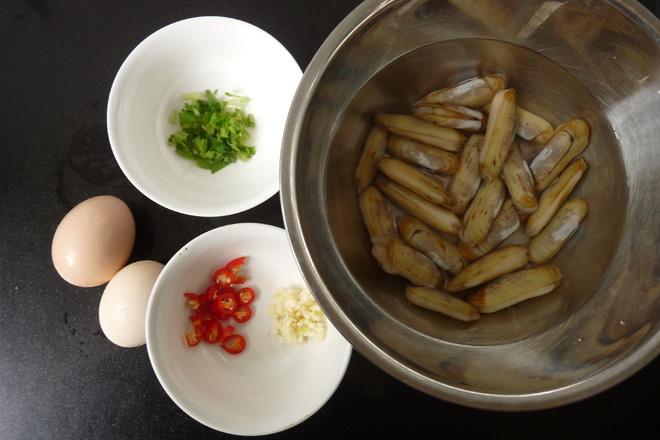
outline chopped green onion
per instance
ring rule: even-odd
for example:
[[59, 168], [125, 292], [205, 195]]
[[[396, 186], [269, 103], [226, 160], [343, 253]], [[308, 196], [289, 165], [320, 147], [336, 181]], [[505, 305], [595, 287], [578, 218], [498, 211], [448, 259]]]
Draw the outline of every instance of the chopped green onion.
[[[248, 97], [236, 95], [226, 92], [225, 96], [230, 99], [219, 100], [211, 90], [206, 90], [204, 94], [198, 93], [189, 93], [182, 96], [186, 102], [183, 109], [178, 112], [178, 119], [181, 129], [170, 136], [167, 143], [175, 148], [176, 153], [185, 158], [195, 161], [197, 165], [214, 173], [238, 160], [247, 161], [256, 153], [255, 147], [246, 145], [250, 135], [247, 129], [255, 127], [254, 117], [244, 112], [245, 105], [250, 101]], [[172, 124], [176, 122], [176, 110], [169, 119]]]

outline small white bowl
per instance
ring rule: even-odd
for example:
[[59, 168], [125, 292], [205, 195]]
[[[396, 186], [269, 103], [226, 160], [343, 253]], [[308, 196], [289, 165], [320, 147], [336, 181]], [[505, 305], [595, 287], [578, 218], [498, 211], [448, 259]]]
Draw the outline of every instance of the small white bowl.
[[[240, 20], [223, 17], [197, 17], [173, 23], [151, 34], [131, 52], [118, 71], [110, 91], [107, 114], [108, 135], [114, 155], [123, 172], [136, 188], [156, 203], [177, 212], [202, 217], [230, 215], [252, 208], [276, 194], [279, 189], [279, 161], [283, 132], [290, 105], [302, 74], [300, 67], [285, 47], [263, 30]], [[168, 137], [179, 129], [179, 125], [168, 123], [172, 113], [183, 108], [185, 93], [202, 92], [208, 89], [223, 97], [226, 92], [249, 97], [245, 112], [253, 114], [256, 124], [248, 144], [256, 147], [256, 154], [248, 161], [234, 163], [214, 174], [181, 157], [167, 143]]]
[[[146, 322], [146, 333], [148, 353], [158, 380], [175, 403], [192, 418], [216, 430], [235, 435], [265, 435], [288, 429], [307, 419], [323, 406], [334, 392], [344, 376], [353, 349], [327, 319], [327, 337], [322, 341], [311, 340], [299, 345], [282, 344], [272, 331], [272, 320], [269, 310], [273, 295], [280, 288], [305, 286], [289, 246], [284, 229], [251, 222], [220, 227], [199, 236], [183, 247], [165, 266], [155, 284], [149, 301]], [[239, 256], [248, 257], [241, 271], [248, 279], [245, 285], [253, 287], [258, 297], [252, 305], [253, 317], [244, 324], [231, 323], [247, 340], [246, 350], [237, 355], [228, 354], [218, 346], [201, 342], [197, 347], [188, 347], [184, 334], [192, 330], [188, 317], [191, 313], [183, 296], [184, 292], [202, 292], [207, 287], [216, 268]]]

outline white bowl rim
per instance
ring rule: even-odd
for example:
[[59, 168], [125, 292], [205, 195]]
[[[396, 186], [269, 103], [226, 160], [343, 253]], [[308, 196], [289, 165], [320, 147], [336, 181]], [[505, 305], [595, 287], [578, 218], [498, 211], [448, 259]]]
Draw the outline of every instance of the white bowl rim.
[[[108, 135], [112, 151], [120, 167], [130, 182], [149, 199], [168, 209], [184, 214], [202, 217], [224, 216], [246, 211], [266, 201], [279, 192], [279, 160], [284, 127], [290, 104], [302, 74], [300, 66], [284, 46], [271, 35], [257, 26], [235, 18], [216, 16], [199, 16], [176, 21], [157, 30], [148, 36], [131, 51], [120, 67], [113, 81], [109, 95], [106, 118]], [[205, 61], [208, 72], [194, 72], [195, 77], [187, 79], [176, 78], [177, 85], [170, 84], [167, 96], [175, 95], [182, 105], [181, 93], [204, 90], [185, 88], [185, 84], [204, 82], [204, 88], [219, 91], [244, 92], [250, 99], [246, 111], [255, 115], [257, 125], [251, 132], [258, 153], [248, 162], [237, 162], [213, 175], [207, 170], [200, 169], [192, 162], [179, 157], [173, 150], [167, 153], [172, 156], [162, 160], [168, 167], [169, 174], [153, 183], [142, 181], [147, 173], [135, 165], [134, 153], [127, 153], [125, 143], [127, 124], [121, 122], [121, 110], [127, 106], [121, 92], [137, 80], [135, 76], [145, 70], [142, 60], [148, 52], [152, 57], [155, 48], [168, 46], [159, 43], [170, 40], [192, 28], [201, 29], [220, 37], [227, 34], [239, 37], [243, 48], [250, 48], [252, 66], [241, 63], [240, 71], [231, 63], [233, 71], [222, 66], [219, 59], [233, 49], [217, 47], [228, 52], [218, 54], [218, 60]], [[276, 64], [276, 68], [271, 68], [268, 75], [247, 75], [245, 71], [256, 66], [262, 69], [264, 63]], [[195, 189], [205, 188], [209, 183], [213, 185], [213, 194], [201, 196]], [[182, 191], [164, 190], [162, 183], [175, 178], [171, 186]], [[171, 107], [157, 123], [166, 126], [167, 118], [175, 107]], [[215, 81], [226, 86], [215, 87]], [[271, 86], [277, 81], [279, 89]], [[197, 188], [188, 189], [193, 183]], [[169, 148], [159, 144], [158, 148]]]
[[[234, 326], [245, 335], [257, 351], [255, 338], [269, 338], [277, 344], [269, 353], [249, 354], [247, 350], [236, 357], [222, 353], [220, 349], [208, 345], [191, 348], [185, 346], [182, 333], [174, 345], [179, 344], [193, 356], [203, 357], [216, 356], [209, 362], [214, 362], [221, 356], [245, 364], [257, 360], [260, 366], [271, 365], [268, 358], [284, 355], [297, 360], [322, 358], [327, 370], [307, 371], [297, 365], [288, 365], [289, 374], [300, 375], [320, 386], [322, 392], [313, 392], [307, 384], [304, 389], [296, 389], [298, 408], [278, 408], [287, 404], [287, 394], [278, 388], [277, 409], [273, 410], [278, 417], [264, 413], [259, 419], [253, 420], [250, 426], [225, 425], [221, 420], [211, 418], [187, 404], [187, 397], [181, 395], [178, 381], [184, 380], [174, 374], [169, 361], [176, 362], [181, 356], [175, 356], [178, 349], [169, 341], [165, 351], [160, 347], [158, 323], [164, 321], [157, 318], [163, 307], [164, 297], [181, 267], [197, 263], [208, 249], [232, 243], [234, 249], [242, 250], [240, 242], [249, 241], [246, 249], [271, 249], [265, 255], [279, 255], [270, 263], [284, 272], [283, 279], [297, 280], [302, 288], [304, 282], [295, 263], [284, 229], [274, 226], [257, 223], [238, 223], [219, 227], [200, 235], [181, 248], [164, 267], [153, 288], [147, 310], [146, 328], [147, 350], [156, 376], [170, 398], [186, 413], [199, 422], [216, 430], [237, 435], [264, 435], [279, 432], [297, 425], [313, 415], [330, 399], [343, 379], [352, 353], [352, 348], [327, 319], [328, 335], [324, 341], [312, 341], [296, 346], [286, 346], [278, 343], [274, 336], [261, 334], [259, 329], [242, 328], [240, 323]], [[255, 275], [257, 295], [269, 295]], [[253, 319], [260, 317], [270, 320], [266, 310], [261, 310]], [[255, 273], [269, 272], [262, 264]], [[254, 256], [248, 256], [247, 264], [258, 259]], [[185, 324], [185, 304], [181, 296], [184, 305], [182, 319]], [[289, 358], [276, 361], [283, 364]], [[250, 401], [238, 402], [249, 406]], [[202, 354], [200, 349], [205, 349], [209, 352]], [[252, 278], [248, 273], [248, 286]], [[224, 409], [217, 408], [216, 415]], [[286, 381], [276, 380], [277, 385]], [[317, 366], [318, 361], [311, 362]]]

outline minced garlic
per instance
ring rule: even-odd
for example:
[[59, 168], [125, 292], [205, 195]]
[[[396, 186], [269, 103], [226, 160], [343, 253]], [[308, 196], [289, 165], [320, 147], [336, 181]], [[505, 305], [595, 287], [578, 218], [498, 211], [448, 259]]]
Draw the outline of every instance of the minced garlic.
[[326, 335], [326, 320], [325, 316], [311, 294], [307, 289], [295, 288], [281, 288], [274, 295], [270, 308], [270, 313], [273, 318], [273, 330], [281, 342], [287, 344], [301, 344], [310, 339], [323, 340]]

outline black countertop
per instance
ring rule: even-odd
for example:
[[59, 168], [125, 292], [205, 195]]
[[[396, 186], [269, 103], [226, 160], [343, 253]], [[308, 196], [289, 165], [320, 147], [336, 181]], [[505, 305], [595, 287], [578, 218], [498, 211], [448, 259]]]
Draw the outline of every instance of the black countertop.
[[[174, 21], [194, 16], [217, 15], [242, 19], [266, 30], [288, 48], [303, 69], [332, 29], [358, 4], [359, 0], [201, 1], [140, 1], [0, 0], [0, 92], [2, 107], [0, 122], [0, 182], [2, 206], [0, 222], [0, 439], [218, 439], [235, 437], [206, 428], [183, 413], [164, 392], [152, 371], [145, 346], [131, 349], [116, 347], [103, 335], [98, 320], [98, 305], [104, 286], [85, 289], [69, 285], [58, 276], [50, 260], [51, 238], [60, 219], [76, 204], [94, 195], [113, 194], [128, 202], [137, 222], [137, 242], [131, 260], [152, 259], [165, 263], [182, 246], [197, 235], [224, 224], [251, 221], [283, 226], [278, 195], [248, 212], [221, 218], [191, 218], [162, 208], [140, 194], [123, 175], [111, 153], [105, 123], [108, 94], [115, 74], [128, 53], [149, 34]], [[328, 403], [306, 422], [271, 438], [429, 438], [433, 436], [505, 438], [594, 438], [598, 435], [643, 437], [646, 431], [657, 432], [660, 409], [660, 360], [656, 360], [620, 384], [586, 400], [555, 409], [520, 413], [501, 413], [464, 407], [430, 397], [392, 378], [354, 351], [344, 380]], [[657, 16], [659, 1], [644, 1]]]

